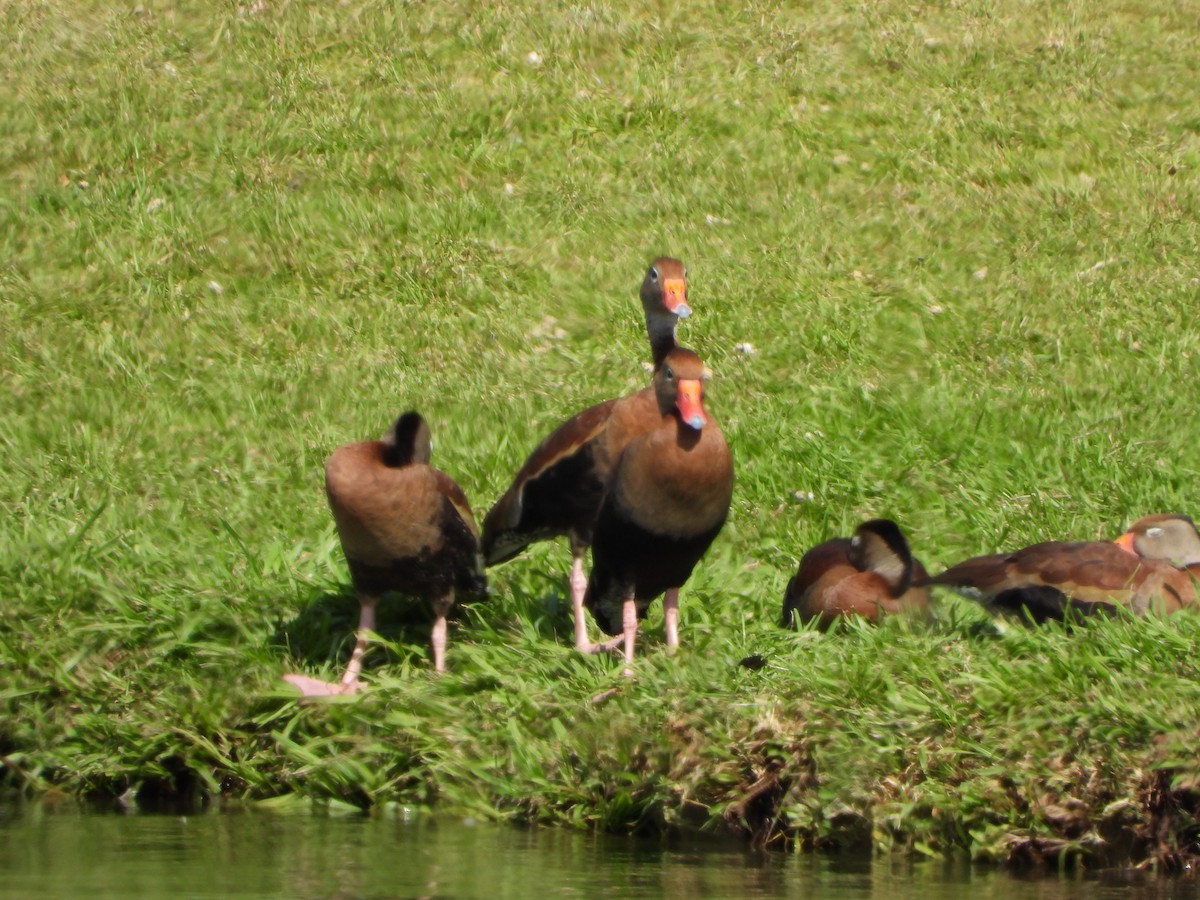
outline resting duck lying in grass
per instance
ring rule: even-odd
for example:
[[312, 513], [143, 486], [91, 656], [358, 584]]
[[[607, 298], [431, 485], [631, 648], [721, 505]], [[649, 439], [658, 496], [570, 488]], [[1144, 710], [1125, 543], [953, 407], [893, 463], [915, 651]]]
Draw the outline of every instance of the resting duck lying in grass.
[[860, 616], [874, 622], [886, 615], [907, 611], [928, 611], [929, 588], [913, 586], [913, 580], [928, 578], [925, 569], [911, 554], [907, 540], [896, 523], [887, 519], [873, 519], [860, 524], [852, 537], [832, 539], [808, 550], [800, 561], [797, 573], [789, 582], [784, 597], [782, 623], [784, 627], [815, 620], [823, 630], [841, 617]]
[[962, 561], [927, 582], [954, 587], [993, 610], [1027, 616], [1035, 622], [1063, 619], [1065, 615], [1113, 612], [1119, 607], [1141, 616], [1148, 613], [1169, 614], [1198, 602], [1193, 573], [1200, 574], [1200, 535], [1190, 517], [1176, 514], [1158, 514], [1139, 519], [1116, 541], [1063, 542], [1055, 541], [1036, 544], [1011, 553], [980, 556]]

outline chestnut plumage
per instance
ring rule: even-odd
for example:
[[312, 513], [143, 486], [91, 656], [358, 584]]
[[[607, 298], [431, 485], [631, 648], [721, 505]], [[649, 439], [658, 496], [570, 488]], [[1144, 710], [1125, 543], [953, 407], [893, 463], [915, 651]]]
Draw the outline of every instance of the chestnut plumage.
[[[543, 440], [527, 459], [506, 491], [488, 512], [483, 523], [482, 549], [486, 565], [495, 565], [515, 557], [532, 543], [566, 535], [572, 548], [571, 589], [577, 647], [593, 649], [587, 638], [582, 602], [586, 580], [581, 559], [592, 541], [594, 522], [618, 460], [629, 441], [647, 427], [653, 427], [659, 420], [654, 392], [649, 388], [632, 395], [599, 403], [569, 419]], [[675, 329], [678, 319], [692, 314], [687, 301], [686, 270], [679, 260], [661, 256], [649, 266], [639, 292], [656, 371], [676, 344]]]
[[889, 519], [873, 519], [860, 524], [852, 537], [831, 539], [808, 550], [801, 559], [795, 576], [790, 580], [784, 595], [782, 625], [789, 628], [798, 622], [816, 621], [822, 629], [844, 616], [860, 616], [876, 622], [885, 615], [909, 611], [927, 611], [929, 602], [929, 588], [913, 586], [913, 579], [927, 579], [925, 568], [912, 556], [908, 542], [897, 524]]
[[663, 592], [668, 647], [677, 646], [678, 592], [723, 526], [731, 504], [734, 462], [720, 428], [703, 407], [703, 384], [707, 372], [697, 354], [678, 347], [667, 355], [653, 379], [658, 422], [632, 439], [621, 456], [596, 520], [592, 549], [593, 566], [584, 601], [605, 633], [621, 635], [627, 664], [632, 661], [638, 619], [644, 616], [651, 601]]
[[385, 592], [396, 592], [429, 603], [435, 615], [431, 639], [435, 671], [443, 671], [446, 635], [446, 618], [458, 600], [482, 599], [486, 594], [486, 582], [479, 545], [478, 530], [464, 492], [449, 476], [429, 464], [431, 444], [428, 426], [416, 411], [403, 413], [382, 440], [351, 443], [336, 449], [327, 462], [325, 472], [327, 496], [361, 609], [356, 645], [340, 685], [330, 685], [302, 675], [284, 676], [307, 695], [356, 691], [368, 632], [374, 628], [376, 603]]
[[955, 587], [994, 610], [1025, 616], [1036, 622], [1125, 609], [1137, 615], [1172, 613], [1197, 602], [1194, 580], [1188, 566], [1200, 566], [1200, 537], [1191, 519], [1182, 515], [1155, 515], [1141, 519], [1116, 541], [1043, 542], [1010, 553], [979, 556], [963, 561], [930, 579], [928, 583]]

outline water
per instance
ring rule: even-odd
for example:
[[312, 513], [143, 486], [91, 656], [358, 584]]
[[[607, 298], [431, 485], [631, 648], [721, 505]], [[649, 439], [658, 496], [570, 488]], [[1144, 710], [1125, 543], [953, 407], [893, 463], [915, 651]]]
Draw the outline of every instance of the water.
[[739, 845], [615, 838], [552, 828], [524, 829], [424, 817], [413, 820], [358, 817], [280, 815], [258, 812], [212, 813], [189, 816], [95, 814], [40, 805], [0, 806], [0, 897], [180, 897], [483, 898], [532, 897], [711, 898], [818, 897], [834, 900], [973, 897], [1030, 900], [1137, 898], [1200, 900], [1195, 880], [1137, 875], [1016, 877], [997, 869], [879, 857], [871, 859], [752, 852]]

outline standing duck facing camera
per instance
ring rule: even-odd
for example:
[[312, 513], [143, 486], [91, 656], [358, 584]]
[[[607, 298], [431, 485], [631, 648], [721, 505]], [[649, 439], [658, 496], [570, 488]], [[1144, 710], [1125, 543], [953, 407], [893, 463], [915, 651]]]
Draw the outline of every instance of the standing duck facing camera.
[[327, 461], [325, 474], [327, 495], [361, 609], [355, 648], [341, 682], [335, 685], [298, 674], [283, 676], [306, 696], [356, 692], [369, 632], [374, 630], [376, 605], [385, 592], [402, 593], [430, 604], [434, 615], [431, 640], [435, 672], [444, 671], [447, 618], [457, 599], [483, 599], [486, 595], [486, 581], [479, 549], [478, 530], [463, 491], [448, 475], [429, 465], [431, 446], [429, 427], [417, 412], [403, 413], [382, 440], [351, 443], [338, 448]]
[[703, 404], [703, 384], [707, 373], [698, 355], [679, 347], [668, 354], [655, 375], [653, 388], [659, 414], [656, 425], [633, 438], [623, 452], [596, 521], [592, 550], [594, 562], [584, 601], [605, 633], [621, 637], [604, 646], [623, 646], [627, 666], [632, 662], [638, 625], [653, 599], [664, 592], [664, 617], [668, 648], [678, 647], [678, 592], [721, 529], [731, 506], [733, 482], [732, 456], [717, 423], [708, 416]]
[[[633, 436], [658, 423], [657, 405], [652, 389], [592, 406], [563, 423], [534, 449], [506, 491], [484, 517], [482, 551], [488, 567], [512, 559], [532, 543], [566, 535], [572, 549], [571, 589], [576, 647], [587, 652], [597, 649], [588, 639], [582, 599], [587, 582], [582, 559], [592, 540], [594, 521], [621, 454]], [[687, 301], [686, 271], [680, 260], [661, 256], [650, 265], [639, 290], [656, 371], [676, 345], [675, 331], [678, 320], [692, 314]]]
[[929, 603], [928, 587], [913, 587], [913, 579], [927, 579], [925, 568], [912, 556], [907, 540], [896, 523], [887, 519], [873, 519], [860, 524], [852, 537], [832, 539], [808, 550], [801, 559], [796, 575], [789, 582], [784, 597], [782, 625], [788, 628], [799, 622], [817, 621], [823, 630], [841, 617], [860, 616], [875, 622], [887, 615], [908, 611], [927, 611]]

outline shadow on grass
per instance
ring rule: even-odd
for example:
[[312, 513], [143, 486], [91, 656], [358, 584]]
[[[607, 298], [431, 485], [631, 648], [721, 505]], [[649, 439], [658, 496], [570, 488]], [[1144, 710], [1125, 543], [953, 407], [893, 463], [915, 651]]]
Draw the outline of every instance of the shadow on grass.
[[[333, 591], [325, 589], [315, 591], [304, 600], [299, 613], [292, 619], [281, 623], [271, 638], [271, 644], [282, 648], [296, 660], [307, 666], [318, 666], [331, 660], [339, 666], [346, 665], [353, 649], [360, 613], [360, 604], [351, 585], [346, 584]], [[405, 653], [422, 659], [427, 657], [433, 616], [428, 604], [402, 594], [388, 593], [382, 597], [377, 607], [375, 632], [393, 646], [400, 645]], [[377, 645], [369, 650], [363, 667], [367, 669], [398, 659], [394, 653], [383, 654], [383, 648]]]
[[[537, 638], [570, 646], [575, 641], [570, 597], [548, 578], [536, 585], [509, 585], [498, 579], [492, 594], [487, 599], [456, 607], [450, 616], [449, 654], [458, 640], [479, 643], [507, 640], [503, 635], [511, 629], [536, 634]], [[269, 641], [309, 671], [327, 664], [339, 669], [349, 662], [361, 608], [351, 583], [321, 586], [297, 598], [298, 613], [291, 619], [280, 622]], [[417, 665], [431, 664], [430, 636], [434, 616], [428, 603], [400, 593], [390, 592], [382, 597], [377, 607], [375, 632], [383, 640], [370, 646], [363, 667], [367, 671], [406, 660]]]

